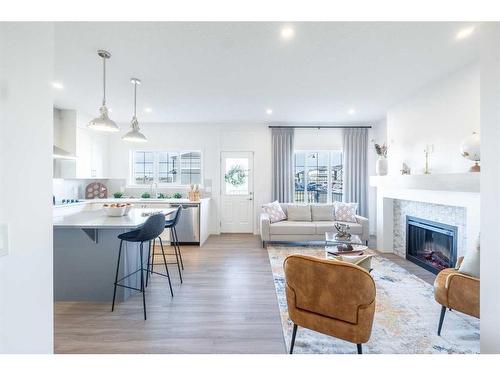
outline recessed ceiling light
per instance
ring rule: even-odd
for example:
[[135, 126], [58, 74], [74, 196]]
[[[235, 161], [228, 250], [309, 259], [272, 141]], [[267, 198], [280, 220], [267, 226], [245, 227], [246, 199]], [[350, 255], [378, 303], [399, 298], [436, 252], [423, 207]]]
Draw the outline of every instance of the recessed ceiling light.
[[152, 111], [152, 109], [153, 108], [148, 107], [144, 108], [144, 112], [149, 113], [153, 112]]
[[61, 90], [64, 88], [63, 84], [61, 82], [57, 82], [55, 81], [51, 83], [52, 87], [56, 89]]
[[463, 29], [459, 31], [456, 35], [456, 39], [459, 40], [464, 39], [470, 36], [474, 33], [475, 29], [475, 27], [471, 26], [469, 27], [463, 28]]
[[351, 109], [348, 110], [348, 112], [350, 115], [354, 115], [356, 112], [356, 110], [351, 108]]
[[281, 29], [281, 37], [285, 40], [289, 40], [294, 37], [295, 32], [293, 28], [289, 26], [286, 26]]
[[271, 115], [273, 112], [273, 110], [269, 108], [267, 109], [266, 110], [266, 114]]

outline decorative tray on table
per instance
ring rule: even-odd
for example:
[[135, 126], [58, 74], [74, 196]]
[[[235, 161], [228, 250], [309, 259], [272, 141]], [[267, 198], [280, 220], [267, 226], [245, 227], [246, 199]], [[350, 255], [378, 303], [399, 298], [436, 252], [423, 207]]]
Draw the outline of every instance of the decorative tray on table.
[[365, 250], [369, 247], [362, 245], [342, 244], [340, 244], [336, 246], [330, 246], [325, 249], [328, 253], [336, 256], [341, 255], [363, 255]]

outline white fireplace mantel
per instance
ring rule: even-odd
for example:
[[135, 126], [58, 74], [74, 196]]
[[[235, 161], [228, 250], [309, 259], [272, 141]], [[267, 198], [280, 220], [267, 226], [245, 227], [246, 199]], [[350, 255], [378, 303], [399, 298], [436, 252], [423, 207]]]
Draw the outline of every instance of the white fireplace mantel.
[[459, 174], [420, 175], [376, 176], [370, 176], [370, 185], [377, 188], [377, 250], [384, 252], [393, 252], [393, 225], [394, 221], [393, 214], [393, 203], [395, 199], [461, 207], [466, 208], [466, 248], [472, 246], [480, 230], [479, 222], [480, 198], [480, 173], [463, 173]]

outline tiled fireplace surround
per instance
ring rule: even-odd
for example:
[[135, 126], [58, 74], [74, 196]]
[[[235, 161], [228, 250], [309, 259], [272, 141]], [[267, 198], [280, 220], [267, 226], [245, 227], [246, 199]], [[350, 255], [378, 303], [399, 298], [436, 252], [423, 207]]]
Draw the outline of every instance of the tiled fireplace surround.
[[384, 252], [394, 253], [402, 257], [406, 257], [406, 216], [409, 215], [458, 227], [457, 252], [458, 257], [464, 255], [467, 249], [475, 244], [480, 229], [479, 216], [480, 205], [479, 182], [480, 178], [479, 173], [463, 173], [463, 174], [429, 175], [395, 176], [380, 176], [370, 177], [370, 185], [377, 188], [377, 213], [376, 217], [377, 237], [377, 250]]
[[393, 252], [398, 255], [404, 258], [406, 255], [406, 216], [412, 216], [441, 223], [455, 226], [458, 228], [457, 249], [457, 254], [464, 254], [466, 245], [466, 209], [463, 207], [452, 206], [422, 202], [395, 199], [393, 202]]

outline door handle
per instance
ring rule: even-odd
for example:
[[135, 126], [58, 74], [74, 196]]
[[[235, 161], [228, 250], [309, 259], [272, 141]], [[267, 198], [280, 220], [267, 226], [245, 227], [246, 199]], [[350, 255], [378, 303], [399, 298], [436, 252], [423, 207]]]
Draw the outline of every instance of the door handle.
[[253, 199], [252, 198], [248, 198], [247, 200], [252, 201]]

